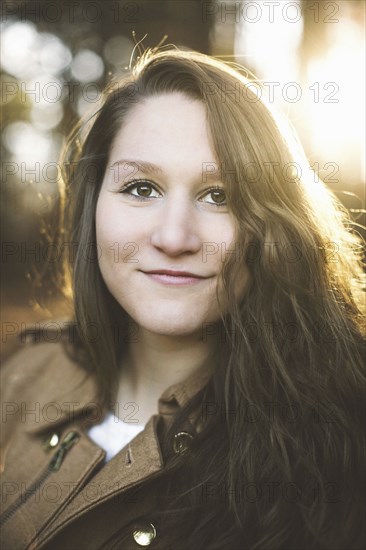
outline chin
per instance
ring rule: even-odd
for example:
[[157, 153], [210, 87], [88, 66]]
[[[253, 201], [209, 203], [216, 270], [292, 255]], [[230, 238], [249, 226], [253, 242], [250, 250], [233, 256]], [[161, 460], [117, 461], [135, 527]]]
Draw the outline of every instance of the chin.
[[198, 324], [197, 319], [188, 319], [180, 318], [176, 315], [173, 316], [171, 311], [169, 314], [164, 315], [160, 315], [157, 313], [151, 318], [147, 319], [146, 317], [142, 318], [135, 317], [135, 320], [139, 326], [143, 329], [156, 334], [170, 336], [187, 336], [194, 334], [201, 333], [203, 322]]

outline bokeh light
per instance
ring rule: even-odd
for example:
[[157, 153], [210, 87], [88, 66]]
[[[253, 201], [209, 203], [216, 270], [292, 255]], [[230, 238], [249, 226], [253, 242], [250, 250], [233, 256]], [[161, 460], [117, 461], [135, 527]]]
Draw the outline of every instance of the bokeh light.
[[299, 62], [298, 55], [298, 49], [301, 44], [303, 33], [303, 20], [299, 16], [300, 0], [289, 3], [285, 16], [281, 12], [273, 11], [273, 17], [268, 9], [269, 2], [264, 0], [258, 0], [247, 4], [242, 3], [242, 16], [236, 30], [234, 50], [237, 61], [250, 66], [255, 74], [264, 75], [265, 79], [269, 81], [284, 83], [298, 79]]
[[41, 131], [36, 128], [31, 123], [22, 121], [17, 121], [6, 126], [3, 132], [2, 139], [5, 146], [11, 154], [11, 160], [18, 163], [24, 163], [31, 167], [37, 162], [44, 164], [55, 158], [55, 145], [51, 135], [46, 132]]
[[362, 28], [357, 22], [347, 18], [343, 18], [341, 26], [334, 26], [330, 29], [329, 38], [331, 45], [328, 50], [309, 61], [307, 72], [309, 82], [319, 83], [319, 90], [322, 94], [322, 98], [308, 102], [308, 123], [311, 140], [311, 146], [314, 151], [320, 151], [323, 157], [331, 158], [338, 161], [347, 172], [357, 170], [360, 178], [365, 182], [364, 153], [365, 125], [365, 75], [361, 68], [366, 66], [366, 60], [364, 44], [364, 34]]
[[38, 130], [42, 130], [46, 131], [51, 130], [55, 128], [59, 125], [63, 118], [64, 114], [64, 110], [60, 101], [59, 103], [48, 105], [33, 105], [32, 109], [30, 113], [30, 119], [34, 127]]
[[39, 67], [37, 46], [39, 38], [35, 25], [29, 22], [14, 22], [16, 23], [2, 25], [1, 42], [1, 64], [3, 69], [10, 74], [20, 78], [27, 78], [37, 74]]
[[65, 46], [59, 38], [49, 33], [42, 33], [39, 35], [41, 48], [40, 55], [40, 60], [43, 71], [53, 75], [57, 75], [63, 72], [70, 64], [72, 60], [72, 55], [70, 49]]
[[103, 53], [106, 60], [117, 69], [121, 71], [124, 70], [124, 66], [129, 64], [130, 59], [133, 49], [134, 45], [132, 41], [125, 36], [121, 35], [117, 35], [108, 39], [103, 49]]
[[82, 83], [86, 83], [96, 81], [100, 79], [103, 74], [104, 70], [104, 64], [102, 58], [94, 52], [90, 50], [85, 49], [78, 52], [75, 57], [71, 65], [71, 73], [74, 78], [78, 81]]

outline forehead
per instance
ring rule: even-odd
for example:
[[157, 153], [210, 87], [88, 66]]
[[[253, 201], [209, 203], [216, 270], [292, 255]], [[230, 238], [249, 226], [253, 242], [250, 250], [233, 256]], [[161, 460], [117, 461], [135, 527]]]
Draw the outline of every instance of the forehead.
[[194, 164], [195, 169], [203, 163], [216, 162], [206, 117], [206, 109], [203, 102], [192, 99], [181, 93], [169, 93], [146, 98], [134, 106], [127, 114], [113, 143], [110, 158], [112, 163], [122, 158], [139, 158], [148, 160], [168, 170], [172, 168], [187, 167]]

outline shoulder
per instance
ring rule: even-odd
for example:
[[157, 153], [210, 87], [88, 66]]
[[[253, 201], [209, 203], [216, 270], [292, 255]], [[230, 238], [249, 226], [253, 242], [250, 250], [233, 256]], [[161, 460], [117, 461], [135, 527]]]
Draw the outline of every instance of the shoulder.
[[0, 368], [0, 386], [1, 404], [0, 427], [0, 472], [3, 467], [5, 458], [12, 442], [16, 441], [19, 436], [21, 442], [23, 437], [36, 436], [55, 429], [59, 425], [73, 421], [78, 413], [85, 410], [95, 403], [98, 397], [98, 388], [94, 378], [82, 365], [70, 357], [66, 350], [65, 341], [65, 330], [59, 331], [60, 323], [47, 321], [30, 325], [18, 335], [17, 348]]
[[86, 373], [82, 366], [70, 357], [66, 350], [66, 343], [72, 341], [73, 329], [74, 324], [70, 320], [62, 319], [57, 319], [30, 324], [20, 332], [17, 338], [16, 348], [0, 368], [1, 389], [2, 401], [11, 398], [24, 399], [35, 394], [40, 397], [54, 394], [61, 387], [65, 388], [65, 384], [71, 385], [82, 378]]

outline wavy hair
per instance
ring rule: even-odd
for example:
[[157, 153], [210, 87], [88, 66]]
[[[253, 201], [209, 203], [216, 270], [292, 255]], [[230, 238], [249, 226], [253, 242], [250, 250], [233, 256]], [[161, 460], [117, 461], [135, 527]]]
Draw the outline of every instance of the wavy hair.
[[[164, 438], [166, 492], [161, 497], [160, 519], [166, 548], [275, 550], [292, 548], [342, 550], [360, 549], [364, 542], [363, 467], [366, 462], [364, 440], [365, 351], [363, 242], [346, 208], [311, 170], [295, 134], [259, 93], [261, 88], [243, 67], [192, 51], [165, 48], [146, 50], [129, 73], [108, 87], [97, 110], [75, 128], [63, 157], [63, 164], [76, 165], [74, 172], [63, 179], [60, 191], [60, 220], [63, 230], [59, 237], [75, 243], [75, 257], [65, 263], [61, 284], [72, 293], [78, 336], [72, 349], [87, 370], [97, 376], [100, 400], [108, 407], [114, 402], [120, 355], [129, 338], [128, 317], [106, 288], [98, 266], [95, 227], [96, 202], [113, 141], [127, 114], [141, 100], [159, 94], [179, 92], [204, 103], [213, 146], [227, 191], [228, 204], [236, 219], [236, 249], [225, 257], [221, 277], [228, 307], [222, 313], [218, 329], [217, 363], [208, 385], [178, 413]], [[172, 438], [192, 410], [199, 410], [200, 430], [184, 460], [170, 452]], [[252, 274], [245, 296], [238, 303], [233, 290], [245, 264]], [[101, 337], [91, 337], [96, 325]]]

